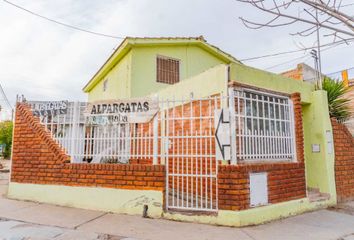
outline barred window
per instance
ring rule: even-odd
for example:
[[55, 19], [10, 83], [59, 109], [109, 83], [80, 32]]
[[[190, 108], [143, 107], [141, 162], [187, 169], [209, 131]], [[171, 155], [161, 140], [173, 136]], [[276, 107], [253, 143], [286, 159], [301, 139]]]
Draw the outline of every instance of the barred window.
[[239, 160], [295, 160], [295, 149], [294, 126], [292, 101], [288, 97], [275, 95], [256, 91], [242, 89], [235, 91], [236, 132], [237, 140], [237, 155]]
[[162, 56], [157, 56], [156, 60], [157, 66], [156, 71], [157, 69], [157, 82], [169, 84], [174, 84], [180, 81], [180, 71], [179, 69], [180, 65], [180, 61], [178, 60]]

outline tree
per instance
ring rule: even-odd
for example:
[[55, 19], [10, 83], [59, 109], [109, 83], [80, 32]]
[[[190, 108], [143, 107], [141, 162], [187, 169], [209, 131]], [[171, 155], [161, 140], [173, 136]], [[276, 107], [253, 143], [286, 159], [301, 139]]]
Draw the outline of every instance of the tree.
[[346, 7], [350, 7], [353, 3], [347, 4], [343, 4], [341, 0], [329, 0], [325, 1], [321, 0], [236, 0], [236, 1], [248, 4], [252, 6], [260, 11], [265, 13], [271, 17], [267, 22], [257, 22], [245, 19], [246, 18], [240, 17], [240, 18], [246, 27], [256, 29], [264, 27], [276, 27], [289, 25], [297, 23], [304, 23], [307, 27], [300, 31], [293, 33], [295, 35], [308, 36], [314, 33], [319, 29], [323, 29], [327, 30], [325, 36], [333, 36], [335, 42], [337, 38], [346, 41], [354, 39], [354, 17], [348, 13], [344, 12]]
[[352, 114], [349, 104], [350, 100], [346, 98], [345, 97], [345, 93], [347, 93], [349, 89], [350, 88], [346, 87], [342, 81], [337, 81], [328, 77], [324, 77], [324, 78], [322, 82], [322, 89], [327, 91], [328, 105], [329, 113], [331, 118], [335, 118], [339, 121], [344, 121], [348, 119]]
[[12, 135], [13, 125], [12, 121], [3, 121], [5, 122], [0, 122], [0, 144], [5, 144], [5, 146], [4, 157], [6, 158], [10, 157], [11, 153], [12, 139]]

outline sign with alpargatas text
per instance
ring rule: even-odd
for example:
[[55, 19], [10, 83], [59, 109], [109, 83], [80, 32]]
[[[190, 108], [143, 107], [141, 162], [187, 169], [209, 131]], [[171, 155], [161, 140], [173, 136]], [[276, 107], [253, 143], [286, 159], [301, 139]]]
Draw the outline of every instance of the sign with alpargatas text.
[[88, 103], [86, 111], [86, 123], [89, 124], [105, 125], [109, 124], [130, 123], [144, 123], [148, 122], [156, 115], [159, 110], [159, 106], [157, 101], [147, 98], [134, 98], [136, 99], [118, 100], [105, 100]]

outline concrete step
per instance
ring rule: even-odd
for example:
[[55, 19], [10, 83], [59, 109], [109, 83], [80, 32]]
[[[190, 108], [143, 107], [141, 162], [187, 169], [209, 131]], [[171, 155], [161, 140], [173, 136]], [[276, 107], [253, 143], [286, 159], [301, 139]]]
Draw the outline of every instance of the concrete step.
[[328, 200], [330, 197], [330, 195], [326, 193], [322, 193], [318, 190], [320, 189], [308, 189], [307, 193], [307, 197], [308, 197], [310, 202], [315, 202]]

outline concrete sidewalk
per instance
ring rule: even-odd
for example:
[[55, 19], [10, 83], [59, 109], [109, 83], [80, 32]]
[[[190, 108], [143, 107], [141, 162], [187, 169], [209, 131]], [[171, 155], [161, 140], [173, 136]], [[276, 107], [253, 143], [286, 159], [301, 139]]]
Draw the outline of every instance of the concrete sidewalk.
[[[325, 210], [305, 214], [254, 227], [236, 228], [222, 227], [191, 223], [176, 222], [160, 219], [145, 219], [139, 216], [132, 216], [56, 206], [44, 204], [6, 199], [4, 195], [7, 189], [8, 173], [0, 173], [0, 239], [84, 239], [150, 239], [155, 240], [170, 239], [185, 240], [206, 239], [210, 240], [217, 239], [267, 240], [300, 239], [342, 239], [346, 240], [354, 239], [354, 217], [351, 212], [341, 209], [342, 212]], [[350, 204], [346, 207], [350, 208]]]

